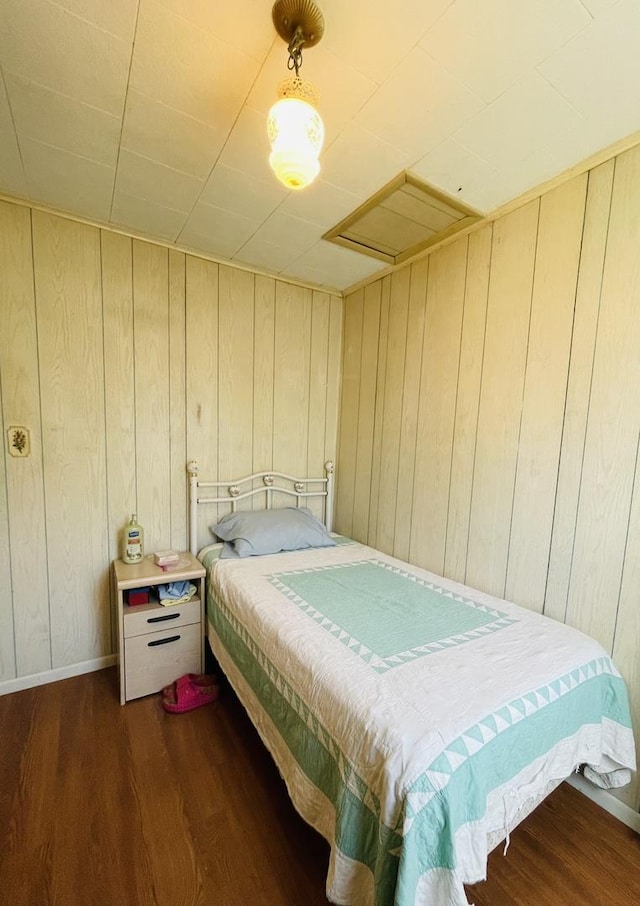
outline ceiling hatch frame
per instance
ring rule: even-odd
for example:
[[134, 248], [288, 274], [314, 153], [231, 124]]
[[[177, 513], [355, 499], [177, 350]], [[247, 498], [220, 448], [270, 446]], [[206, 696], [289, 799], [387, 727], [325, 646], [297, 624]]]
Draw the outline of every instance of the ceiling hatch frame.
[[422, 181], [409, 172], [403, 171], [334, 227], [323, 235], [323, 239], [394, 265], [400, 264], [424, 250], [481, 220], [485, 215]]

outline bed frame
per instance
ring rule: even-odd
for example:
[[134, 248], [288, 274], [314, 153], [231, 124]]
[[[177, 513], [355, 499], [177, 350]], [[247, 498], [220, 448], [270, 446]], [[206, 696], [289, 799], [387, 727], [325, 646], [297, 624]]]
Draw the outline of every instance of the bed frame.
[[[190, 551], [195, 556], [199, 548], [198, 539], [198, 507], [207, 504], [230, 505], [230, 511], [235, 513], [239, 501], [262, 496], [266, 510], [272, 508], [275, 494], [295, 498], [296, 507], [304, 506], [309, 499], [323, 499], [323, 521], [328, 531], [332, 532], [333, 514], [335, 469], [333, 461], [325, 462], [325, 475], [321, 477], [298, 477], [275, 471], [258, 472], [242, 478], [223, 481], [204, 481], [199, 478], [199, 469], [197, 461], [193, 460], [186, 465], [189, 477], [190, 515], [189, 521]], [[214, 489], [211, 496], [201, 494], [204, 489]]]

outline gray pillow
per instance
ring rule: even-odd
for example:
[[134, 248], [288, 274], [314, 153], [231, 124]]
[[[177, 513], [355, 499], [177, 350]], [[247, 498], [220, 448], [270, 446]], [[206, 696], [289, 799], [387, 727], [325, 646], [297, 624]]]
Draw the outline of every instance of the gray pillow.
[[221, 559], [234, 556], [243, 557], [254, 556], [301, 549], [330, 546], [336, 545], [325, 527], [307, 508], [287, 507], [260, 511], [240, 511], [226, 515], [215, 525], [211, 526], [211, 530], [220, 540], [231, 543], [233, 553], [224, 545]]

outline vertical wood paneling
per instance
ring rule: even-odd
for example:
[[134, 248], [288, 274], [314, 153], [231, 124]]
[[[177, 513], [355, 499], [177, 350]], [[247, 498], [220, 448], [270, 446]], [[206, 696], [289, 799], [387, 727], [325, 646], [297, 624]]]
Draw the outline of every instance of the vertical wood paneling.
[[453, 444], [444, 569], [444, 575], [463, 583], [465, 576], [472, 487], [484, 343], [493, 227], [489, 225], [469, 236], [466, 269], [465, 294]]
[[147, 552], [168, 547], [170, 542], [170, 506], [166, 488], [170, 486], [171, 473], [169, 407], [169, 313], [168, 290], [168, 250], [134, 239], [133, 247], [134, 357], [136, 419], [136, 448], [138, 517], [145, 530], [145, 548]]
[[108, 564], [105, 433], [103, 345], [99, 230], [33, 211], [34, 256], [40, 374], [50, 605], [52, 617], [52, 666], [60, 667], [103, 655], [110, 648], [110, 626], [108, 600]]
[[603, 268], [609, 221], [614, 164], [612, 159], [589, 173], [587, 197], [578, 280], [568, 384], [567, 389], [561, 453], [544, 613], [564, 622], [566, 612], [584, 447], [599, 310]]
[[247, 475], [251, 473], [253, 458], [253, 343], [247, 341], [254, 336], [254, 274], [223, 266], [219, 267], [219, 304], [218, 369], [219, 404], [218, 468], [221, 478]]
[[342, 372], [341, 366], [342, 358], [342, 338], [343, 304], [341, 299], [332, 296], [330, 304], [329, 327], [329, 345], [327, 363], [327, 382], [324, 461], [331, 461], [336, 462], [338, 453], [338, 418]]
[[402, 405], [407, 334], [410, 280], [410, 270], [405, 268], [391, 275], [391, 279], [383, 407], [383, 424], [381, 437], [377, 545], [383, 552], [393, 553], [395, 529]]
[[527, 347], [539, 202], [533, 201], [496, 222], [494, 230], [486, 331], [471, 510], [467, 563], [466, 583], [502, 597], [506, 578], [507, 558]]
[[275, 372], [274, 393], [274, 460], [279, 471], [297, 475], [303, 475], [306, 468], [308, 447], [309, 380], [311, 335], [311, 291], [303, 288], [278, 282], [276, 288]]
[[466, 270], [467, 243], [465, 239], [439, 250], [430, 256], [419, 407], [410, 557], [415, 562], [441, 574], [444, 568], [446, 533], [454, 427]]
[[[634, 489], [628, 531], [618, 609], [615, 622], [612, 653], [614, 662], [627, 684], [630, 694], [632, 723], [637, 735], [640, 730], [640, 694], [638, 694], [638, 679], [640, 675], [640, 558], [637, 553], [640, 549], [640, 460], [637, 456], [634, 480]], [[622, 790], [620, 798], [627, 802], [637, 804], [640, 797], [640, 771], [633, 774], [630, 786]]]
[[505, 596], [539, 612], [543, 609], [558, 471], [571, 340], [587, 181], [586, 174], [561, 185], [541, 199], [525, 383], [507, 569]]
[[[310, 369], [309, 378], [308, 441], [308, 449], [305, 475], [322, 476], [324, 472], [324, 453], [327, 395], [327, 368], [330, 315], [330, 295], [320, 292], [312, 292]], [[323, 505], [321, 500], [311, 498], [307, 505], [320, 520], [323, 516]]]
[[327, 395], [328, 356], [331, 301], [330, 295], [320, 292], [313, 292], [312, 297], [311, 345], [310, 356], [308, 430], [308, 456], [305, 474], [318, 476], [323, 474]]
[[188, 548], [188, 514], [185, 465], [187, 460], [186, 445], [186, 340], [185, 255], [179, 252], [169, 251], [169, 384], [170, 454], [170, 509], [171, 517], [170, 546], [178, 551]]
[[[9, 513], [7, 498], [7, 489], [5, 479], [5, 445], [3, 441], [0, 456], [0, 474], [3, 478], [0, 482], [0, 551], [7, 553], [0, 558], [0, 579], [3, 583], [3, 587], [8, 590], [0, 607], [0, 681], [13, 679], [16, 675], [15, 642], [13, 619], [14, 610], [17, 603], [9, 592], [12, 588], [11, 581], [10, 554]], [[0, 383], [0, 403], [2, 402], [1, 389]]]
[[271, 278], [255, 275], [255, 302], [253, 350], [254, 355], [253, 372], [254, 385], [253, 394], [253, 464], [252, 471], [260, 471], [273, 468], [273, 413], [275, 330], [275, 281]]
[[[411, 408], [406, 399], [414, 363], [411, 341], [421, 328], [413, 308], [409, 314], [406, 347], [398, 339], [404, 328], [402, 312], [398, 320], [398, 272], [366, 287], [379, 287], [381, 302], [370, 478], [366, 442], [356, 444], [354, 487], [370, 486], [369, 543], [384, 550], [389, 541], [389, 503], [396, 492], [395, 551], [401, 552], [401, 525], [413, 525], [409, 559], [460, 580], [540, 610], [575, 625], [600, 639], [612, 652], [628, 684], [636, 729], [640, 727], [639, 658], [640, 470], [638, 462], [640, 427], [640, 146], [589, 172], [585, 199], [585, 176], [579, 176], [468, 237], [466, 265], [461, 251], [466, 239], [450, 244], [451, 266], [442, 266], [444, 248], [429, 256], [429, 273], [419, 282], [428, 290], [413, 495], [406, 494], [394, 474], [394, 453], [404, 431], [411, 433]], [[455, 343], [442, 342], [453, 299], [458, 298], [466, 275], [457, 394], [445, 389]], [[364, 416], [363, 394], [371, 392], [361, 358], [359, 385], [343, 398], [342, 422], [347, 426]], [[450, 468], [444, 563], [442, 556], [443, 505], [438, 487], [447, 486], [446, 467]], [[618, 795], [635, 807], [640, 797], [640, 781]], [[418, 536], [435, 559], [422, 561], [416, 543]], [[452, 445], [443, 427], [454, 424]], [[401, 477], [404, 452], [395, 459]], [[441, 273], [436, 297], [438, 259]], [[353, 513], [360, 512], [360, 494]]]
[[381, 289], [380, 282], [368, 285], [364, 290], [362, 333], [362, 345], [359, 381], [360, 385], [357, 427], [357, 465], [354, 481], [354, 494], [352, 532], [352, 538], [366, 543], [368, 535], [375, 409], [380, 321]]
[[105, 391], [106, 455], [107, 469], [109, 544], [109, 558], [114, 559], [121, 555], [123, 528], [129, 516], [138, 509], [136, 481], [136, 431], [133, 318], [132, 239], [116, 234], [103, 231], [101, 237]]
[[430, 258], [424, 258], [410, 267], [410, 283], [407, 338], [401, 416], [398, 473], [393, 554], [402, 559], [408, 559], [411, 533], [411, 521], [414, 493], [414, 479], [420, 388], [423, 354], [427, 277]]
[[353, 530], [354, 496], [356, 469], [361, 366], [364, 299], [364, 290], [359, 290], [346, 300], [345, 306], [340, 433], [340, 469], [338, 473], [335, 526], [337, 531], [350, 537]]
[[387, 351], [389, 326], [391, 278], [388, 276], [382, 279], [381, 290], [380, 326], [378, 346], [378, 368], [376, 393], [371, 480], [371, 498], [369, 504], [369, 529], [368, 544], [378, 548], [378, 520], [382, 440], [384, 424], [384, 398], [386, 379]]
[[640, 151], [638, 147], [618, 157], [616, 163], [590, 403], [567, 613], [567, 621], [596, 638], [610, 651], [612, 645], [626, 543], [640, 420], [640, 267], [638, 252], [640, 246]]
[[[0, 203], [0, 278], [1, 282], [0, 385], [2, 392], [2, 413], [5, 426], [26, 426], [31, 433], [31, 455], [23, 460], [7, 455], [1, 474], [0, 544], [6, 541], [7, 556], [1, 556], [0, 577], [6, 598], [0, 607], [0, 675], [3, 679], [47, 670], [51, 666], [44, 496], [40, 401], [30, 213], [28, 209]], [[11, 592], [14, 604], [12, 617]], [[11, 544], [9, 558], [9, 531]]]
[[[105, 409], [108, 529], [109, 559], [121, 557], [124, 526], [131, 513], [137, 510], [135, 412], [135, 392], [133, 326], [132, 243], [128, 237], [101, 231], [102, 303], [104, 350]], [[110, 616], [112, 649], [117, 648], [117, 612], [112, 602]]]
[[[186, 262], [186, 350], [187, 460], [196, 459], [199, 465], [202, 480], [218, 480], [218, 369], [217, 365], [218, 349], [218, 265], [187, 255]], [[198, 535], [201, 545], [213, 539], [207, 527], [215, 521], [215, 513], [202, 508], [198, 515]]]
[[[187, 546], [187, 458], [198, 459], [202, 478], [215, 480], [223, 467], [227, 477], [265, 468], [321, 475], [324, 461], [337, 455], [337, 422], [341, 367], [342, 300], [327, 293], [305, 289], [42, 213], [30, 209], [0, 202], [0, 264], [3, 318], [0, 333], [0, 400], [4, 431], [9, 424], [24, 424], [31, 429], [32, 453], [28, 459], [8, 458], [4, 441], [0, 461], [0, 581], [8, 592], [0, 609], [0, 681], [105, 656], [113, 652], [108, 588], [109, 560], [119, 555], [119, 536], [130, 513], [136, 510], [145, 529], [147, 552], [166, 546]], [[199, 543], [209, 543], [217, 512], [202, 512]]]

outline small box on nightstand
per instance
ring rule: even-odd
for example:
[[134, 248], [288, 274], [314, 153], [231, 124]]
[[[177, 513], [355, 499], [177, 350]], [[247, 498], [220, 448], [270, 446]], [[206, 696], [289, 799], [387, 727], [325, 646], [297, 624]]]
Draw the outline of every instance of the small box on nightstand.
[[131, 606], [145, 604], [149, 603], [150, 597], [150, 587], [139, 587], [141, 588], [130, 589], [126, 594], [127, 605]]

